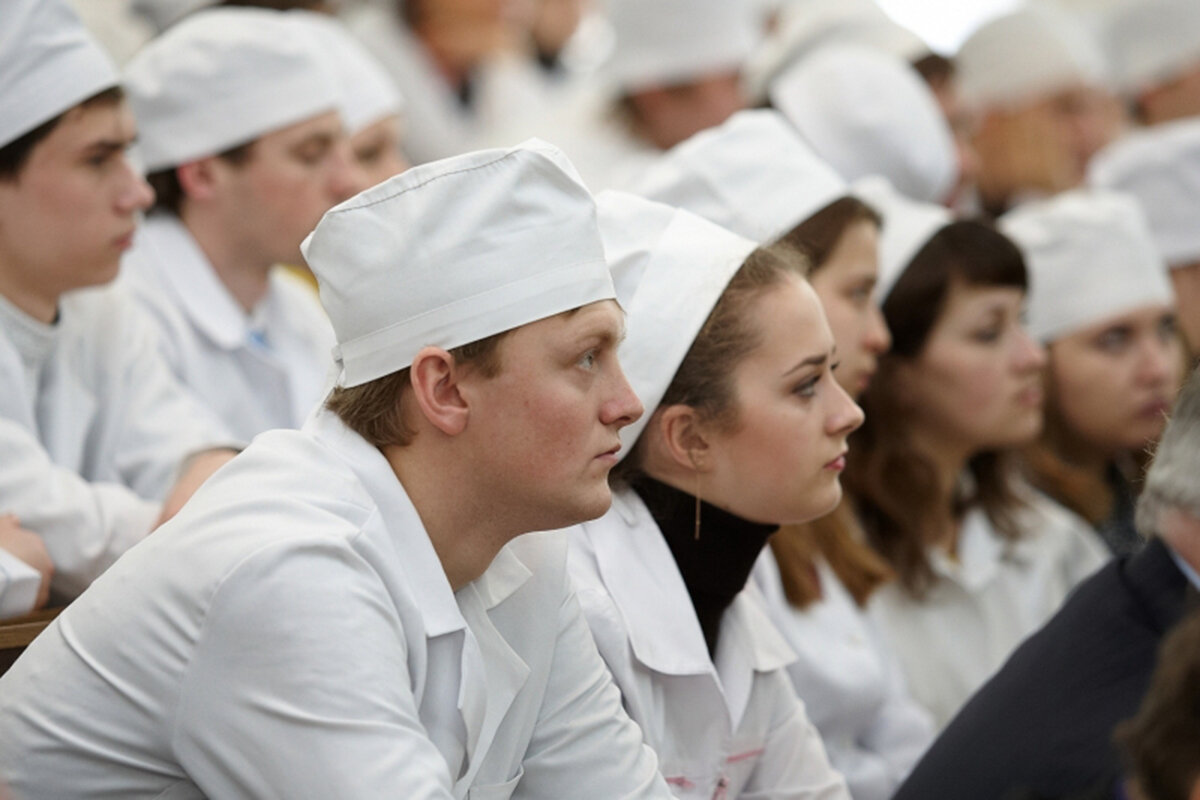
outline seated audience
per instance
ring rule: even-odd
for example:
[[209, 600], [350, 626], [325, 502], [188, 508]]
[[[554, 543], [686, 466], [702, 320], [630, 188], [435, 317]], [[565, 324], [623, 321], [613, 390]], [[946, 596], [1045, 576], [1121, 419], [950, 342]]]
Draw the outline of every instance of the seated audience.
[[[1138, 554], [1116, 558], [1072, 593], [1059, 612], [1019, 648], [999, 672], [971, 700], [938, 739], [897, 794], [895, 800], [999, 800], [1016, 786], [1053, 797], [1079, 789], [1115, 773], [1122, 765], [1111, 735], [1115, 724], [1133, 715], [1145, 696], [1162, 639], [1196, 603], [1200, 565], [1200, 486], [1195, 479], [1200, 465], [1200, 373], [1193, 373], [1182, 391], [1149, 468], [1137, 512], [1138, 527], [1150, 541]], [[1196, 748], [1187, 751], [1195, 766]]]
[[594, 203], [560, 152], [535, 141], [507, 151], [483, 151], [418, 167], [367, 191], [327, 212], [304, 246], [338, 337], [338, 380], [324, 407], [300, 429], [264, 433], [203, 487], [176, 518], [129, 553], [56, 619], [0, 680], [0, 774], [26, 799], [113, 796], [413, 798], [498, 797], [565, 798], [585, 790], [608, 799], [671, 796], [593, 645], [566, 571], [566, 539], [522, 532], [568, 526], [603, 514], [612, 502], [607, 477], [620, 445], [618, 431], [640, 417], [641, 407], [615, 359], [623, 323], [598, 231]]
[[1114, 81], [1125, 100], [1134, 120], [1146, 126], [1153, 126], [1179, 119], [1200, 115], [1200, 6], [1190, 0], [1127, 0], [1116, 5], [1103, 27], [1103, 38], [1111, 61]]
[[1100, 190], [1077, 190], [1019, 208], [1001, 220], [1000, 226], [1022, 249], [1033, 276], [1027, 323], [1032, 334], [1047, 347], [1045, 423], [1037, 443], [1024, 451], [1024, 461], [1033, 485], [1093, 524], [1108, 550], [1119, 555], [1139, 549], [1143, 541], [1132, 520], [1142, 454], [1159, 436], [1182, 379], [1184, 355], [1177, 330], [1174, 298], [1164, 262], [1156, 250], [1136, 201], [1126, 195]]

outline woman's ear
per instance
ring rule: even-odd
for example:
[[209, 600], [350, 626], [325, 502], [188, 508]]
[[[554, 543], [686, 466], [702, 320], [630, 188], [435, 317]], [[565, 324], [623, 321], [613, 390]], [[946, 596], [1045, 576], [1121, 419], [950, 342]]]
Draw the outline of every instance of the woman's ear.
[[469, 408], [457, 384], [461, 371], [456, 366], [454, 357], [444, 349], [430, 346], [419, 351], [410, 367], [410, 375], [415, 401], [423, 416], [432, 426], [448, 436], [454, 436], [462, 432], [466, 427], [469, 416]]
[[711, 470], [710, 443], [698, 413], [693, 407], [681, 404], [677, 404], [662, 408], [656, 413], [659, 437], [666, 455], [675, 467], [702, 473]]

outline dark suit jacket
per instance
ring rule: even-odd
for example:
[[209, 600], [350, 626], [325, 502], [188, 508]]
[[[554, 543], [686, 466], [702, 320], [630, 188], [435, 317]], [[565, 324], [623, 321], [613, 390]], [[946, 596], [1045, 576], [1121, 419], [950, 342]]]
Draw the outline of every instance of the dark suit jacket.
[[893, 800], [999, 800], [1016, 787], [1052, 796], [1080, 789], [1119, 771], [1121, 764], [1110, 737], [1115, 724], [1134, 715], [1148, 686], [1161, 638], [1182, 616], [1189, 601], [1189, 584], [1160, 540], [1153, 538], [1139, 554], [1114, 560], [1077, 588], [1057, 614], [1017, 649], [1004, 666], [958, 713], [895, 795]]

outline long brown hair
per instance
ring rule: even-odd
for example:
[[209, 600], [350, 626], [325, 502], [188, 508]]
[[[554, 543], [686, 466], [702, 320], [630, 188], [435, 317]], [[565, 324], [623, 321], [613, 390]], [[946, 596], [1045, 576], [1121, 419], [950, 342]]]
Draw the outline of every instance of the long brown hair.
[[[893, 349], [881, 358], [877, 375], [861, 401], [867, 420], [851, 440], [844, 483], [853, 496], [869, 542], [895, 570], [905, 590], [920, 598], [934, 579], [927, 549], [944, 512], [936, 467], [914, 447], [895, 391], [897, 367], [920, 356], [954, 285], [1027, 287], [1027, 274], [1021, 251], [1006, 237], [984, 222], [959, 220], [943, 227], [926, 242], [896, 281], [882, 308], [893, 338]], [[1016, 538], [1020, 534], [1014, 516], [1021, 503], [1012, 486], [1013, 467], [1009, 453], [993, 450], [975, 454], [967, 463], [968, 482], [953, 500], [952, 514], [957, 517], [973, 506], [982, 508], [1001, 537]]]
[[[834, 511], [822, 518], [803, 524], [784, 526], [769, 541], [778, 566], [785, 595], [793, 606], [803, 609], [823, 597], [816, 566], [817, 557], [823, 557], [859, 605], [864, 605], [874, 589], [892, 577], [893, 571], [866, 543], [853, 510], [844, 499]], [[813, 272], [819, 271], [836, 248], [844, 233], [856, 223], [868, 222], [880, 227], [882, 220], [877, 212], [857, 198], [847, 195], [835, 200], [802, 222], [782, 237], [781, 241], [808, 253], [813, 263]]]

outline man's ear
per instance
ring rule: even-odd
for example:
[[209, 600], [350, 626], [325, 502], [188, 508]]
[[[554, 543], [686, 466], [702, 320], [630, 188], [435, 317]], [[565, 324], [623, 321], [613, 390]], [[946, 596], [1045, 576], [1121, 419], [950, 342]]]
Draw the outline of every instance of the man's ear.
[[205, 200], [214, 196], [219, 179], [219, 171], [221, 167], [216, 156], [210, 156], [175, 167], [176, 176], [185, 197], [190, 200]]
[[676, 466], [684, 469], [703, 473], [711, 470], [710, 445], [698, 413], [692, 406], [677, 404], [660, 409], [658, 413], [658, 433], [666, 455]]
[[415, 400], [423, 416], [432, 426], [448, 436], [454, 436], [462, 432], [466, 427], [469, 415], [469, 408], [459, 388], [458, 381], [462, 371], [456, 364], [453, 356], [445, 349], [429, 346], [419, 351], [410, 367], [410, 376]]

